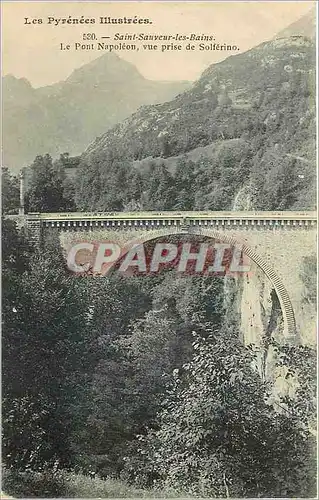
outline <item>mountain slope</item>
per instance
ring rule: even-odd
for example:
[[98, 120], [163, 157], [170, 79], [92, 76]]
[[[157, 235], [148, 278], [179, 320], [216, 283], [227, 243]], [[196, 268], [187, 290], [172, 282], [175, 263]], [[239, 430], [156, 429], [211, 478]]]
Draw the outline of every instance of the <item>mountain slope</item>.
[[67, 151], [71, 154], [77, 154], [97, 136], [128, 116], [144, 104], [164, 102], [190, 86], [189, 82], [159, 82], [146, 80], [133, 65], [121, 59], [113, 53], [105, 55], [74, 71], [66, 81], [34, 90], [27, 80], [8, 75], [3, 78], [4, 164], [14, 169], [19, 168], [34, 159], [35, 155], [48, 152], [53, 155]]
[[306, 36], [312, 38], [316, 38], [316, 12], [314, 7], [307, 13], [295, 22], [290, 25], [281, 31], [276, 35], [276, 38], [284, 38], [292, 36]]
[[[134, 161], [136, 166], [147, 158], [163, 158], [165, 163], [168, 158], [184, 154], [210, 144], [218, 146], [222, 140], [225, 144], [223, 157], [211, 153], [212, 165], [228, 156], [230, 164], [240, 163], [240, 154], [232, 156], [233, 139], [239, 140], [246, 154], [246, 183], [255, 185], [253, 191], [263, 191], [265, 184], [269, 183], [269, 197], [279, 175], [286, 176], [281, 170], [284, 165], [287, 172], [292, 168], [298, 183], [292, 190], [297, 194], [279, 202], [269, 202], [258, 195], [254, 207], [261, 209], [295, 207], [306, 208], [314, 203], [311, 188], [315, 167], [315, 42], [307, 37], [294, 36], [266, 42], [245, 53], [230, 57], [220, 63], [210, 66], [190, 89], [167, 103], [142, 107], [139, 111], [92, 143], [82, 157], [81, 176], [85, 175], [85, 169], [91, 165], [105, 176], [110, 164], [110, 156]], [[83, 180], [81, 190], [90, 189]], [[218, 208], [212, 198], [210, 208]], [[228, 178], [238, 190], [236, 180]], [[230, 198], [225, 208], [232, 208]], [[78, 200], [83, 195], [79, 191]]]
[[[266, 42], [245, 53], [230, 57], [220, 63], [210, 66], [190, 89], [169, 102], [153, 106], [144, 107], [123, 122], [99, 138], [90, 146], [84, 156], [91, 156], [115, 145], [122, 145], [124, 150], [129, 149], [133, 157], [138, 158], [161, 155], [163, 144], [174, 155], [211, 142], [215, 139], [230, 135], [227, 129], [236, 126], [242, 127], [242, 119], [248, 120], [253, 110], [260, 107], [262, 98], [269, 100], [269, 108], [273, 108], [271, 94], [288, 93], [291, 86], [299, 81], [301, 85], [310, 85], [314, 79], [315, 57], [314, 45], [309, 39], [301, 37], [293, 37], [288, 39]], [[231, 113], [220, 112], [230, 106]], [[215, 130], [220, 123], [219, 131]]]

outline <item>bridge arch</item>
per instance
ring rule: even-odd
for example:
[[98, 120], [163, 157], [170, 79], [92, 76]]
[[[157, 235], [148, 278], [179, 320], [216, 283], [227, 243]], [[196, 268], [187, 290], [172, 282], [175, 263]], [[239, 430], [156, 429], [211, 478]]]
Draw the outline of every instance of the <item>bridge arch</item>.
[[[276, 292], [282, 311], [284, 322], [284, 333], [286, 337], [296, 337], [296, 326], [294, 310], [288, 293], [281, 279], [272, 267], [261, 255], [254, 251], [251, 247], [231, 236], [210, 228], [196, 227], [192, 227], [188, 229], [173, 227], [167, 227], [163, 229], [149, 230], [142, 236], [134, 240], [134, 244], [143, 244], [149, 241], [155, 240], [163, 236], [178, 235], [190, 235], [205, 236], [209, 238], [216, 239], [229, 244], [233, 246], [240, 245], [243, 251], [263, 272], [271, 282]], [[117, 260], [108, 269], [108, 273], [116, 267]], [[131, 248], [128, 244], [127, 251]]]

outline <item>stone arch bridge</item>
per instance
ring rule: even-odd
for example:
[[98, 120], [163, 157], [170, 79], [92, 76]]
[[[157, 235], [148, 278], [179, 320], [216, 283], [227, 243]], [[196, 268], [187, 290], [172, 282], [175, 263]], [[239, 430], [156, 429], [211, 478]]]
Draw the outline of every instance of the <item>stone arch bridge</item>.
[[316, 212], [285, 212], [137, 212], [127, 213], [123, 212], [111, 213], [30, 213], [22, 217], [30, 233], [30, 237], [40, 245], [51, 232], [57, 233], [62, 246], [66, 248], [72, 240], [98, 239], [127, 242], [135, 238], [141, 241], [153, 240], [158, 237], [171, 234], [191, 234], [211, 237], [228, 243], [241, 245], [244, 252], [268, 277], [277, 293], [283, 314], [285, 336], [291, 337], [308, 327], [309, 311], [305, 310], [303, 298], [303, 285], [300, 274], [304, 259], [316, 253]]

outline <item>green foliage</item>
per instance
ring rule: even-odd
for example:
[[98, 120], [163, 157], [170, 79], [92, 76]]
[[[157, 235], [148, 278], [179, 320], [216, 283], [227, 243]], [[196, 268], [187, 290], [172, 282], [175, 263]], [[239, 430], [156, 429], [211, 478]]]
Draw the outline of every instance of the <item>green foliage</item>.
[[313, 494], [315, 485], [312, 477], [314, 462], [309, 466], [306, 459], [314, 450], [314, 441], [307, 430], [301, 430], [296, 419], [275, 412], [274, 408], [267, 402], [268, 390], [252, 367], [252, 354], [240, 344], [235, 333], [223, 330], [218, 333], [214, 331], [205, 340], [195, 335], [194, 348], [194, 357], [191, 362], [185, 365], [181, 373], [176, 372], [173, 386], [162, 411], [159, 416], [159, 429], [142, 440], [141, 449], [147, 452], [155, 470], [165, 485], [191, 495], [202, 496], [242, 497], [279, 496], [307, 496]]
[[266, 167], [263, 174], [260, 173], [260, 164], [254, 172], [252, 177], [257, 189], [258, 208], [270, 210], [284, 210], [290, 207], [293, 208], [298, 202], [299, 196], [305, 185], [311, 185], [312, 181], [310, 173], [305, 175], [305, 169], [300, 167], [296, 159], [288, 157], [283, 157], [275, 151], [269, 151], [260, 163]]
[[[147, 427], [153, 425], [174, 369], [181, 366], [191, 355], [192, 329], [200, 318], [209, 318], [217, 323], [224, 312], [220, 298], [222, 280], [217, 278], [204, 280], [193, 278], [176, 280], [173, 273], [163, 273], [156, 286], [146, 293], [148, 285], [143, 289], [138, 290], [147, 278], [134, 278], [130, 288], [128, 282], [122, 279], [102, 280], [98, 287], [93, 283], [92, 288], [96, 290], [94, 310], [90, 322], [95, 326], [99, 352], [96, 358], [95, 371], [91, 386], [92, 396], [91, 408], [87, 417], [86, 431], [82, 430], [76, 441], [78, 454], [90, 454], [95, 463], [94, 467], [103, 476], [126, 469], [126, 455], [131, 457], [136, 453], [135, 444], [137, 434], [146, 432]], [[98, 442], [92, 437], [99, 434]], [[150, 292], [153, 298], [153, 305], [150, 301]], [[105, 307], [109, 312], [105, 317]]]
[[252, 151], [245, 141], [240, 140], [225, 144], [221, 144], [211, 158], [201, 156], [196, 160], [189, 160], [186, 155], [178, 159], [175, 172], [171, 173], [164, 160], [143, 160], [143, 170], [140, 171], [127, 159], [117, 160], [112, 157], [102, 163], [98, 160], [89, 164], [84, 163], [80, 166], [79, 177], [76, 182], [76, 202], [79, 209], [84, 210], [98, 210], [115, 211], [144, 209], [149, 210], [229, 209], [237, 192], [246, 181], [249, 174], [252, 156]]
[[97, 477], [92, 478], [85, 474], [63, 471], [57, 471], [53, 472], [48, 470], [42, 473], [27, 472], [19, 473], [5, 470], [2, 477], [4, 490], [15, 496], [10, 498], [81, 498], [146, 498], [177, 498], [181, 496], [177, 493], [169, 490], [164, 491], [157, 489], [140, 489], [133, 486], [121, 479], [108, 478], [104, 479]]
[[146, 210], [167, 210], [172, 206], [175, 193], [173, 186], [173, 179], [164, 163], [157, 164], [151, 163], [149, 169], [148, 176], [145, 182], [144, 186], [145, 191], [141, 199], [142, 205]]
[[57, 461], [62, 464], [68, 463], [70, 456], [68, 437], [72, 423], [72, 404], [81, 393], [81, 386], [89, 370], [88, 341], [87, 337], [86, 302], [82, 292], [80, 281], [68, 276], [62, 266], [63, 258], [56, 253], [47, 252], [40, 255], [34, 254], [25, 270], [21, 270], [21, 260], [16, 258], [9, 259], [10, 267], [4, 270], [5, 290], [3, 297], [3, 370], [5, 419], [4, 423], [3, 458], [7, 467], [17, 469], [24, 467], [32, 467], [36, 470]]
[[[17, 230], [15, 222], [6, 218], [2, 218], [2, 255], [3, 279], [10, 275], [10, 271], [12, 271], [11, 275], [15, 274], [20, 274], [28, 268], [30, 259], [34, 251], [32, 246], [24, 233], [24, 230]], [[5, 294], [8, 290], [5, 287]]]
[[143, 497], [151, 498], [155, 496], [152, 492], [135, 488], [123, 481], [109, 478], [103, 480], [97, 477], [93, 479], [85, 475], [68, 473], [66, 476], [66, 497], [71, 498], [145, 498]]
[[192, 327], [203, 322], [208, 321], [218, 324], [221, 320], [225, 312], [223, 300], [223, 287], [224, 283], [223, 278], [218, 277], [186, 276], [180, 277], [176, 276], [175, 272], [172, 271], [165, 274], [159, 284], [154, 286], [152, 291], [153, 303], [156, 310], [159, 309], [166, 316], [173, 318], [180, 327], [188, 325]]
[[62, 184], [63, 192], [63, 202], [65, 210], [70, 211], [75, 211], [76, 207], [75, 202], [75, 191], [74, 178], [76, 175], [79, 163], [80, 163], [80, 157], [76, 156], [73, 157], [68, 154], [70, 153], [62, 153], [58, 159], [54, 160], [53, 164], [54, 178], [59, 179]]
[[10, 173], [9, 169], [5, 167], [2, 167], [1, 175], [2, 193], [1, 201], [2, 205], [2, 214], [13, 214], [18, 213], [19, 205], [19, 178]]
[[28, 188], [26, 194], [26, 209], [30, 212], [55, 212], [72, 210], [75, 206], [73, 201], [74, 189], [71, 184], [71, 181], [67, 179], [65, 169], [73, 167], [79, 161], [76, 159], [71, 160], [67, 154], [61, 155], [59, 160], [54, 163], [49, 153], [43, 156], [39, 155], [27, 170], [27, 184]]
[[[83, 163], [80, 165], [79, 172], [76, 179], [76, 188], [75, 199], [78, 209], [83, 210], [116, 211], [122, 211], [128, 203], [140, 196], [139, 186], [134, 183], [139, 181], [134, 172], [130, 171], [130, 164], [125, 159], [125, 154], [121, 160], [111, 154], [101, 162], [99, 160], [95, 163]], [[131, 182], [130, 176], [133, 177]]]
[[[262, 210], [313, 209], [316, 203], [315, 184], [315, 96], [313, 76], [309, 69], [314, 66], [314, 50], [308, 41], [299, 46], [276, 47], [270, 42], [261, 46], [256, 52], [241, 54], [222, 62], [213, 71], [209, 68], [192, 88], [172, 101], [155, 107], [144, 107], [122, 125], [116, 127], [97, 140], [82, 157], [73, 159], [64, 154], [53, 166], [50, 156], [37, 157], [31, 169], [36, 173], [29, 192], [31, 210], [72, 210], [76, 204], [77, 210], [108, 211], [139, 210], [231, 210], [241, 189], [249, 186], [250, 194], [248, 202], [249, 209]], [[61, 169], [71, 169], [77, 166], [74, 186], [61, 177]], [[261, 57], [273, 61], [272, 72], [258, 62]], [[286, 71], [292, 64], [292, 56], [297, 49], [300, 57], [294, 58], [292, 71]], [[201, 155], [202, 149], [208, 147], [210, 154]]]
[[8, 493], [15, 496], [12, 498], [61, 498], [67, 496], [67, 492], [65, 485], [64, 475], [59, 471], [51, 469], [47, 469], [42, 472], [33, 472], [31, 471], [21, 472], [5, 470], [2, 476], [2, 485], [4, 490]]
[[297, 386], [294, 395], [290, 397], [286, 396], [281, 398], [282, 405], [289, 411], [290, 415], [297, 419], [305, 428], [316, 429], [316, 405], [317, 401], [316, 368], [316, 350], [310, 346], [304, 345], [297, 345], [297, 346], [285, 344], [281, 345], [273, 341], [274, 348], [277, 355], [276, 365], [287, 368], [286, 378], [294, 378]]
[[194, 184], [196, 180], [195, 167], [194, 163], [185, 156], [185, 157], [179, 159], [177, 163], [175, 174], [175, 186], [174, 186], [176, 195], [174, 200], [174, 204], [172, 208], [175, 210], [192, 210], [194, 206], [195, 196]]
[[[78, 199], [80, 207], [81, 197], [95, 179], [85, 179], [87, 165], [99, 175], [114, 176], [109, 163], [110, 155], [135, 164], [129, 170], [140, 168], [141, 173], [146, 172], [143, 193], [138, 201], [142, 208], [159, 209], [185, 209], [189, 208], [227, 210], [231, 208], [238, 190], [247, 184], [252, 185], [254, 193], [253, 208], [257, 210], [313, 209], [316, 201], [315, 186], [316, 157], [315, 144], [315, 46], [307, 38], [300, 38], [297, 45], [296, 40], [287, 40], [282, 44], [271, 41], [242, 54], [237, 55], [207, 69], [191, 88], [171, 101], [156, 106], [144, 107], [123, 124], [107, 132], [94, 143], [82, 160], [84, 178]], [[209, 145], [214, 146], [205, 167], [208, 172], [201, 172], [198, 160], [194, 161], [197, 152]], [[157, 171], [159, 190], [154, 186], [148, 191], [148, 173], [154, 163], [161, 165], [162, 175]], [[163, 164], [169, 168], [173, 163], [177, 170], [168, 184], [167, 193], [161, 186], [165, 185], [167, 176], [163, 180]], [[234, 142], [245, 145], [239, 155], [232, 155], [226, 145]], [[91, 207], [98, 210], [101, 205], [101, 200], [92, 200]], [[218, 155], [220, 144], [225, 146]], [[264, 61], [271, 61], [271, 71], [268, 64]], [[113, 191], [112, 181], [109, 188]]]
[[128, 283], [124, 279], [114, 276], [110, 279], [104, 278], [97, 278], [91, 281], [84, 277], [89, 312], [88, 327], [90, 331], [92, 376], [88, 383], [84, 397], [77, 403], [78, 424], [72, 433], [72, 448], [75, 455], [75, 463], [82, 467], [84, 464], [83, 457], [89, 457], [88, 463], [91, 463], [104, 474], [114, 473], [122, 464], [123, 446], [132, 436], [132, 429], [138, 425], [133, 418], [135, 397], [124, 384], [130, 384], [131, 367], [122, 351], [118, 348], [117, 343], [120, 337], [131, 330], [132, 316], [137, 321], [151, 305], [149, 299], [134, 280]]

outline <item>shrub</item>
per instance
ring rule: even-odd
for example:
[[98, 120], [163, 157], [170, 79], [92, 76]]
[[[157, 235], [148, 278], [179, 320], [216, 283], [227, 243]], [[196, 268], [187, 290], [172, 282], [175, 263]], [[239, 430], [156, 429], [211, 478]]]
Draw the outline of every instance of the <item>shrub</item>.
[[56, 471], [46, 470], [42, 472], [37, 472], [31, 471], [25, 472], [5, 470], [2, 476], [2, 489], [12, 496], [19, 498], [57, 498], [66, 496], [65, 483], [64, 474], [60, 471]]

